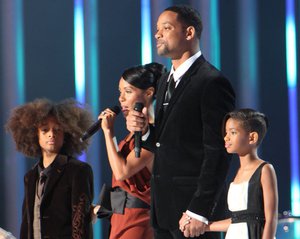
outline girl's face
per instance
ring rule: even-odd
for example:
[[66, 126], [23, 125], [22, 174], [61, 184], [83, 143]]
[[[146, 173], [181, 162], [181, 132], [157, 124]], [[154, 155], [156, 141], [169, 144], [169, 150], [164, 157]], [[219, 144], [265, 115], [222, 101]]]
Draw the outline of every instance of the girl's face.
[[249, 151], [249, 133], [245, 131], [245, 130], [242, 126], [240, 121], [230, 118], [229, 118], [226, 123], [225, 130], [225, 134], [224, 139], [225, 143], [225, 147], [228, 153], [236, 153], [239, 155], [244, 155], [248, 153]]
[[119, 96], [119, 100], [122, 110], [123, 113], [125, 117], [128, 115], [129, 110], [133, 109], [136, 102], [140, 102], [144, 104], [147, 108], [150, 104], [152, 98], [153, 92], [149, 90], [151, 89], [143, 90], [138, 88], [130, 84], [122, 78], [121, 78], [119, 82], [119, 90], [120, 94]]
[[46, 152], [46, 154], [58, 154], [61, 149], [63, 145], [64, 139], [64, 134], [63, 130], [54, 117], [48, 117], [38, 128], [38, 136], [39, 142], [42, 152], [43, 156]]

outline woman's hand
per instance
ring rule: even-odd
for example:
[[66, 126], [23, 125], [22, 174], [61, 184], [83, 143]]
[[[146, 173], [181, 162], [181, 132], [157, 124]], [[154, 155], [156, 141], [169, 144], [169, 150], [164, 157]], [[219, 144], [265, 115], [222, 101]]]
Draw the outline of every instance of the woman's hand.
[[113, 135], [114, 123], [116, 117], [116, 113], [114, 113], [111, 109], [107, 108], [99, 114], [98, 119], [101, 119], [101, 127], [104, 132], [104, 133], [108, 131], [112, 132]]

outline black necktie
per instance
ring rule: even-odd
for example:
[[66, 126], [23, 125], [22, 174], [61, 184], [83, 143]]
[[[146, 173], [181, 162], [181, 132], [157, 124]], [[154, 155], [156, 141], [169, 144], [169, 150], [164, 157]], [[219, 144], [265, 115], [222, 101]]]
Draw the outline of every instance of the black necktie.
[[170, 77], [170, 78], [168, 82], [165, 98], [164, 103], [164, 109], [166, 109], [173, 93], [175, 88], [176, 83], [175, 82], [173, 77], [173, 73]]
[[44, 187], [46, 180], [47, 177], [46, 176], [43, 172], [40, 172], [40, 176], [38, 182], [37, 194], [38, 198], [40, 198], [41, 199], [43, 195], [44, 191]]

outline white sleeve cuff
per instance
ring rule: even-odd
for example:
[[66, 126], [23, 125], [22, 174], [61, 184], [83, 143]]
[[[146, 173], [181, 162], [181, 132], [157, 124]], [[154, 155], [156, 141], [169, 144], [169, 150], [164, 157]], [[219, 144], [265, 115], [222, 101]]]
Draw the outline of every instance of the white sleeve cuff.
[[147, 131], [146, 134], [144, 134], [141, 138], [142, 141], [146, 141], [148, 138], [150, 134], [150, 129], [149, 126]]
[[194, 213], [188, 210], [186, 212], [187, 215], [193, 218], [206, 224], [207, 226], [208, 224], [208, 219], [204, 217]]

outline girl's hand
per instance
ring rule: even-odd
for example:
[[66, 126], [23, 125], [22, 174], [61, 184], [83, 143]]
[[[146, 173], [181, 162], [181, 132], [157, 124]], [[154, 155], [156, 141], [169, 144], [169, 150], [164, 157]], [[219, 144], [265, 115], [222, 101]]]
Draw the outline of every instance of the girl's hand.
[[184, 212], [179, 222], [179, 228], [183, 233], [187, 224], [188, 225], [190, 222], [191, 218], [185, 213]]
[[101, 207], [101, 205], [92, 205], [91, 208], [91, 220], [93, 224], [96, 223], [97, 219], [97, 213]]

